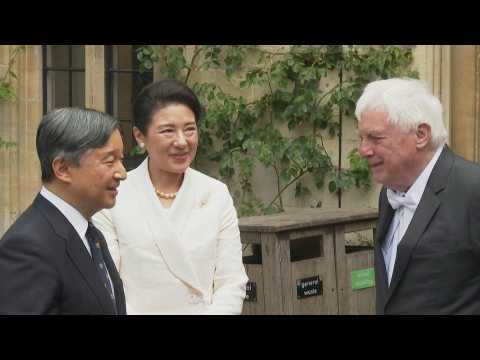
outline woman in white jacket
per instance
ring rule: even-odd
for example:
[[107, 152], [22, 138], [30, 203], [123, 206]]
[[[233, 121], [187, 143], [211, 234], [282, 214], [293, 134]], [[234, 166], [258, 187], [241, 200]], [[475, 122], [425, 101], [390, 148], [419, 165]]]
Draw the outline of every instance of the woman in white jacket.
[[247, 279], [243, 263], [237, 215], [230, 195], [226, 185], [189, 167], [195, 157], [198, 143], [198, 124], [201, 114], [201, 106], [195, 94], [183, 83], [173, 80], [163, 80], [153, 83], [142, 90], [135, 102], [134, 109], [135, 124], [133, 133], [140, 147], [145, 147], [149, 155], [139, 167], [129, 172], [127, 178], [120, 186], [115, 207], [98, 213], [93, 218], [94, 223], [103, 233], [124, 284], [128, 314], [241, 314]]

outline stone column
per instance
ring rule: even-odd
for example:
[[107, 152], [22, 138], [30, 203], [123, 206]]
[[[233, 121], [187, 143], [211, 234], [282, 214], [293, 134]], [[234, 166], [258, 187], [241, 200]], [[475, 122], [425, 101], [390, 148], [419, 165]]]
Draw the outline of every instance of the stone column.
[[452, 143], [451, 114], [452, 109], [451, 104], [451, 65], [452, 51], [450, 45], [415, 45], [414, 60], [415, 66], [419, 72], [420, 78], [425, 81], [429, 85], [432, 92], [439, 98], [442, 103], [444, 111], [444, 123], [449, 134], [448, 144]]
[[479, 161], [479, 147], [478, 143], [479, 133], [478, 127], [479, 118], [479, 46], [471, 45], [464, 45], [460, 46], [452, 46], [452, 126], [451, 130], [452, 148], [460, 155], [469, 160], [475, 161]]
[[105, 58], [104, 45], [86, 45], [85, 50], [85, 106], [88, 108], [92, 108], [101, 111], [105, 111], [106, 107], [105, 96]]
[[[35, 141], [37, 128], [42, 116], [42, 67], [41, 46], [26, 46], [25, 50], [20, 52], [12, 69], [18, 77], [13, 83], [17, 98], [12, 101], [0, 101], [0, 135], [3, 139], [16, 143], [13, 147], [0, 149], [0, 237], [12, 223], [13, 223], [20, 213], [28, 207], [41, 186], [40, 176], [40, 167], [36, 151]], [[16, 49], [17, 45], [2, 45], [0, 49], [0, 74], [6, 71], [11, 54]]]

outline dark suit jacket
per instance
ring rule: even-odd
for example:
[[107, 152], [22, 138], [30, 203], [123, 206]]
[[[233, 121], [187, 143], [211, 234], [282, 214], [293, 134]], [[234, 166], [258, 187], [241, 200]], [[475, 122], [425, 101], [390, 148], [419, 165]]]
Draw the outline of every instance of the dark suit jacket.
[[[0, 241], [0, 314], [115, 314], [114, 307], [88, 252], [77, 232], [60, 211], [41, 195], [37, 195], [33, 203], [8, 230]], [[101, 246], [114, 289], [118, 314], [126, 314], [125, 299], [122, 282], [111, 258], [105, 241], [102, 236]]]
[[445, 146], [432, 172], [420, 202], [409, 226], [397, 249], [397, 255], [390, 286], [388, 287], [384, 259], [381, 248], [394, 214], [393, 210], [388, 202], [385, 188], [380, 192], [379, 207], [379, 219], [375, 244], [376, 308], [378, 314], [480, 314], [480, 167], [457, 156]]

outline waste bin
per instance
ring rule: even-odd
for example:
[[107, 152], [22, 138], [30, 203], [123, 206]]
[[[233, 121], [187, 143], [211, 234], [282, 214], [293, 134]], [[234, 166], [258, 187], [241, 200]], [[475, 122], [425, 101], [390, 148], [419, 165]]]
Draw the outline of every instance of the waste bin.
[[244, 218], [239, 220], [242, 244], [252, 247], [249, 256], [244, 256], [243, 260], [250, 280], [247, 286], [247, 295], [243, 309], [243, 314], [345, 314], [370, 313], [375, 305], [371, 295], [374, 290], [370, 281], [373, 265], [373, 250], [352, 251], [345, 244], [345, 233], [374, 228], [378, 214], [376, 209], [340, 210], [300, 209], [293, 212]]

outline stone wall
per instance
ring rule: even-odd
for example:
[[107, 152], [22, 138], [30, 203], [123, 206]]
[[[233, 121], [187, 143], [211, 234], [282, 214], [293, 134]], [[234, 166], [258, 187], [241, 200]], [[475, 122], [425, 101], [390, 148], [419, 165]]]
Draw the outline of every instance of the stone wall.
[[[35, 195], [40, 188], [40, 168], [36, 153], [35, 138], [37, 127], [42, 115], [41, 62], [41, 46], [26, 46], [25, 50], [20, 53], [14, 66], [13, 70], [19, 78], [14, 83], [17, 96], [16, 100], [10, 102], [0, 101], [0, 136], [4, 139], [15, 143], [14, 147], [0, 149], [0, 234], [2, 234], [24, 209], [30, 205]], [[6, 71], [9, 59], [16, 46], [12, 45], [2, 45], [0, 49], [0, 74]]]

